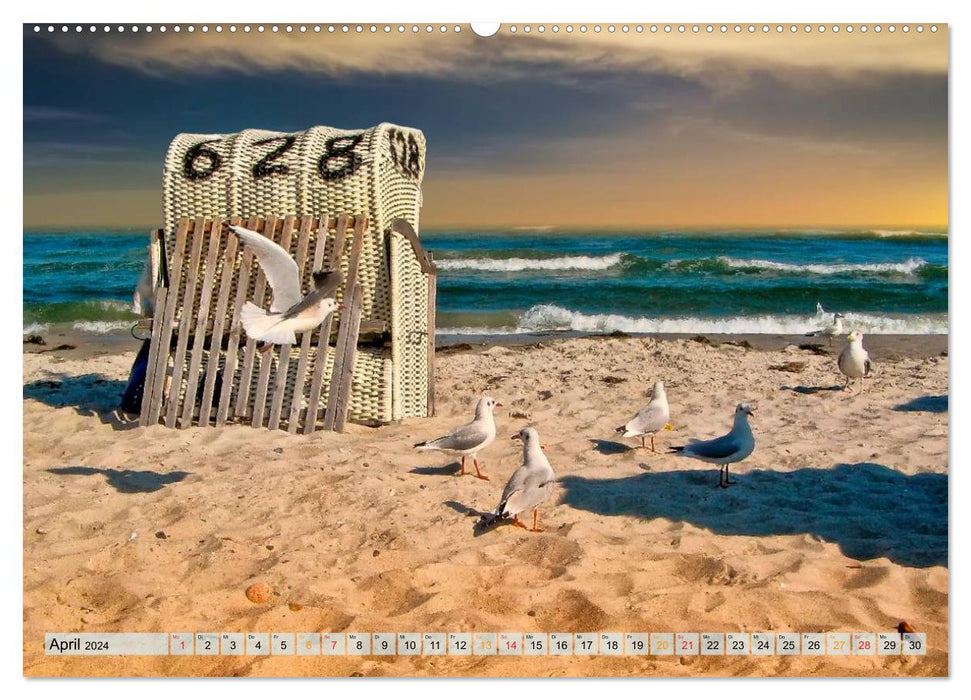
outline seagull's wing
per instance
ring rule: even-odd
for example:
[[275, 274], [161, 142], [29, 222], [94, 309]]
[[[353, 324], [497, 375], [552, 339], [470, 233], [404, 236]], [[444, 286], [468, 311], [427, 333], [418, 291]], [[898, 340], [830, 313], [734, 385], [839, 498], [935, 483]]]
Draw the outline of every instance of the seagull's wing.
[[708, 459], [722, 459], [731, 456], [739, 451], [741, 447], [741, 443], [737, 436], [732, 433], [729, 433], [721, 437], [712, 440], [704, 441], [693, 441], [683, 448], [682, 454], [689, 456], [693, 456]]
[[229, 225], [231, 229], [255, 255], [273, 291], [273, 299], [270, 310], [275, 313], [284, 312], [300, 302], [302, 297], [300, 288], [299, 271], [297, 264], [286, 250], [271, 240], [256, 232], [237, 226]]
[[319, 292], [322, 298], [334, 296], [338, 287], [344, 282], [344, 274], [338, 269], [333, 270], [322, 270], [313, 273], [315, 290]]
[[[498, 510], [500, 514], [508, 513], [515, 514], [530, 510], [545, 501], [552, 491], [555, 482], [555, 478], [551, 470], [531, 470], [525, 476], [524, 480], [508, 495], [504, 492], [502, 501]], [[519, 468], [525, 470], [525, 467]]]
[[473, 422], [462, 426], [439, 438], [415, 445], [419, 449], [428, 449], [458, 451], [472, 450], [486, 441], [490, 437], [484, 426], [477, 422]]
[[343, 273], [339, 270], [321, 271], [313, 273], [316, 288], [297, 303], [286, 310], [284, 317], [291, 318], [310, 307], [314, 306], [324, 299], [334, 297], [337, 289], [343, 281]]
[[669, 417], [669, 413], [666, 406], [660, 402], [652, 401], [645, 408], [641, 409], [625, 427], [627, 433], [633, 436], [660, 431], [668, 421]]
[[499, 505], [496, 510], [497, 514], [502, 515], [507, 509], [507, 505], [510, 498], [522, 491], [529, 475], [529, 471], [526, 465], [522, 465], [513, 473], [506, 485], [501, 496]]

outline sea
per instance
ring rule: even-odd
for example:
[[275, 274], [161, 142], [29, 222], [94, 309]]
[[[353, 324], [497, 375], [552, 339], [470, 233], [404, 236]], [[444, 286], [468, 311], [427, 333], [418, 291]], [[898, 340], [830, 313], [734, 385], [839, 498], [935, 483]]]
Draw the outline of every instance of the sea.
[[[845, 325], [870, 334], [946, 334], [948, 330], [948, 237], [943, 230], [561, 230], [545, 227], [501, 230], [430, 230], [421, 237], [438, 264], [438, 334], [448, 336], [489, 336], [562, 332], [601, 333], [795, 334], [821, 327], [837, 311], [846, 315]], [[57, 328], [99, 335], [126, 332], [136, 320], [131, 298], [147, 257], [148, 234], [144, 231], [48, 231], [23, 232], [23, 333], [40, 333]]]

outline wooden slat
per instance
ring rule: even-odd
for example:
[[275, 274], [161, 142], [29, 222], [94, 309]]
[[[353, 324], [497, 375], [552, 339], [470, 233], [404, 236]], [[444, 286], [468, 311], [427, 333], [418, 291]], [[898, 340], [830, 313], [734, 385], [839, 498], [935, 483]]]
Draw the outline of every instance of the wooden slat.
[[[216, 425], [220, 426], [226, 423], [230, 408], [230, 401], [235, 378], [235, 369], [242, 330], [240, 322], [240, 311], [246, 300], [250, 273], [254, 258], [252, 251], [243, 247], [243, 257], [240, 264], [234, 307], [234, 312], [227, 351], [222, 389], [217, 410]], [[251, 217], [247, 224], [247, 228], [253, 229], [259, 220], [255, 217]], [[235, 217], [230, 220], [235, 226], [241, 223], [240, 217]], [[238, 239], [234, 234], [233, 238]]]
[[[436, 320], [437, 276], [434, 271], [427, 276], [428, 290], [427, 333], [427, 370], [428, 374], [427, 386], [426, 416], [431, 417], [435, 415], [435, 342]], [[428, 252], [429, 261], [432, 265], [432, 270], [434, 270], [434, 262], [432, 254]]]
[[[349, 306], [341, 316], [332, 372], [328, 393], [328, 398], [323, 427], [327, 430], [335, 430], [341, 394], [344, 389], [340, 384], [344, 374], [344, 364], [350, 354], [348, 347], [350, 340], [349, 335], [353, 326], [353, 341], [355, 354], [360, 321], [348, 322], [351, 310]], [[353, 295], [357, 285], [357, 275], [366, 227], [366, 217], [360, 216], [355, 220], [354, 237], [348, 269], [346, 290], [351, 290]], [[345, 292], [345, 307], [349, 301]]]
[[332, 429], [338, 432], [343, 432], [346, 421], [352, 385], [352, 377], [357, 350], [357, 346], [363, 301], [363, 287], [359, 284], [355, 284], [352, 293], [351, 302], [346, 317], [341, 320], [341, 332], [347, 327], [343, 350], [337, 350], [343, 354], [343, 359], [341, 363], [341, 374], [335, 388], [332, 384], [331, 391], [337, 394]]
[[[313, 333], [304, 333], [301, 340], [299, 356], [292, 395], [291, 394], [287, 424], [287, 430], [292, 434], [297, 432], [303, 392], [303, 386], [306, 379], [306, 373]], [[327, 236], [326, 222], [322, 233], [317, 233], [311, 269], [315, 271], [321, 268], [326, 246]], [[313, 217], [306, 216], [301, 220], [300, 233], [300, 243], [298, 243], [298, 255], [305, 240], [308, 247], [310, 234], [313, 228]], [[276, 405], [276, 399], [274, 399], [274, 408]], [[325, 324], [330, 320], [326, 319]]]
[[[158, 352], [158, 339], [164, 314], [164, 306], [167, 293], [162, 294], [162, 290], [168, 288], [162, 284], [160, 268], [161, 264], [160, 258], [164, 253], [164, 231], [156, 228], [151, 237], [151, 247], [150, 258], [153, 269], [152, 279], [153, 287], [153, 314], [147, 327], [151, 334], [149, 354], [144, 382], [139, 424], [143, 426], [148, 425], [148, 415], [154, 378], [154, 370]], [[142, 319], [139, 324], [146, 320]]]
[[[255, 339], [247, 337], [243, 357], [243, 366], [237, 391], [238, 391], [235, 413], [238, 418], [250, 418], [249, 396], [254, 364], [258, 350]], [[259, 267], [252, 303], [264, 309], [264, 298], [267, 285], [265, 275]], [[262, 230], [263, 235], [273, 240], [277, 221], [277, 217], [268, 217]]]
[[[232, 286], [234, 267], [238, 242], [238, 236], [231, 234], [227, 236], [225, 251], [223, 257], [222, 272], [210, 344], [210, 354], [205, 373], [204, 388], [198, 423], [201, 427], [209, 425], [212, 411], [212, 403], [216, 378], [219, 371], [219, 361], [223, 354], [221, 344], [225, 321], [224, 319]], [[224, 371], [223, 382], [231, 384], [233, 378], [231, 372], [227, 377]]]
[[360, 329], [361, 334], [382, 334], [388, 331], [388, 325], [385, 321], [375, 320], [369, 321], [362, 321]]
[[[175, 245], [172, 254], [172, 265], [166, 264], [169, 271], [169, 286], [162, 302], [163, 312], [161, 320], [158, 326], [156, 361], [154, 367], [148, 367], [153, 376], [151, 398], [145, 424], [154, 424], [159, 421], [162, 398], [164, 391], [165, 376], [167, 371], [175, 307], [178, 300], [178, 289], [181, 281], [182, 269], [181, 262], [190, 221], [182, 219], [176, 232]], [[153, 338], [156, 331], [153, 327]]]
[[[285, 373], [285, 366], [288, 362], [290, 344], [285, 344], [265, 352], [261, 359], [260, 371], [258, 376], [255, 402], [252, 413], [252, 426], [257, 427], [262, 426], [266, 408], [269, 380], [272, 370], [272, 360], [274, 352], [278, 352], [279, 358], [278, 365], [283, 367]], [[279, 244], [283, 249], [289, 251], [295, 220], [294, 216], [287, 216], [284, 221]]]
[[157, 405], [153, 403], [153, 399], [160, 397], [161, 391], [157, 388], [155, 367], [158, 360], [161, 331], [164, 325], [164, 318], [168, 287], [160, 287], [156, 290], [154, 302], [154, 312], [149, 356], [146, 371], [146, 378], [143, 393], [139, 424], [145, 426], [157, 422]]
[[348, 273], [345, 288], [347, 290], [353, 288], [357, 281], [360, 259], [362, 254], [364, 238], [367, 232], [367, 216], [361, 215], [355, 218], [354, 227], [354, 237], [348, 267]]
[[[315, 430], [319, 408], [323, 376], [329, 352], [329, 340], [333, 323], [333, 313], [325, 321], [318, 338], [317, 352], [305, 416], [303, 430], [304, 434], [310, 434]], [[328, 257], [328, 267], [332, 268], [338, 265], [343, 256], [347, 228], [351, 218], [346, 216], [342, 216], [337, 219], [334, 242]], [[329, 221], [326, 216], [321, 222], [317, 237], [327, 237], [329, 228]]]
[[[185, 357], [194, 310], [195, 289], [198, 282], [200, 256], [205, 233], [205, 219], [199, 216], [195, 221], [188, 271], [187, 281], [184, 287], [182, 310], [178, 331], [176, 351], [171, 382], [169, 388], [169, 396], [165, 419], [166, 426], [172, 428], [176, 427]], [[193, 400], [186, 396], [185, 401]], [[172, 286], [177, 290], [179, 286]]]
[[[218, 256], [222, 225], [222, 218], [216, 217], [211, 224], [206, 262], [206, 268], [201, 289], [199, 307], [196, 311], [196, 321], [191, 354], [189, 360], [189, 373], [187, 379], [187, 387], [182, 409], [181, 428], [190, 427], [195, 407], [201, 361], [204, 349], [206, 323], [209, 317], [214, 277]], [[218, 357], [218, 348], [215, 353]]]

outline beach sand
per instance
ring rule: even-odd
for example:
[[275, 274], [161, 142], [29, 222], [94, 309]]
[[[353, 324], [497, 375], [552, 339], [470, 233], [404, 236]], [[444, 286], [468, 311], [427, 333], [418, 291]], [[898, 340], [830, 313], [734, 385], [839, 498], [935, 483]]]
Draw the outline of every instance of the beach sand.
[[[304, 437], [241, 426], [182, 430], [134, 427], [112, 412], [137, 349], [133, 340], [126, 353], [24, 349], [24, 673], [29, 676], [94, 675], [402, 675], [517, 676], [946, 675], [948, 671], [947, 471], [948, 437], [946, 336], [894, 341], [867, 337], [877, 372], [862, 395], [841, 391], [835, 353], [817, 355], [780, 340], [752, 345], [655, 338], [571, 338], [521, 345], [444, 349], [437, 359], [437, 416], [375, 429], [352, 424], [343, 435], [322, 432]], [[301, 632], [306, 631], [671, 631], [892, 631], [901, 619], [927, 635], [927, 656], [517, 657], [47, 657], [42, 650], [45, 631]], [[541, 535], [504, 525], [474, 537], [475, 512], [491, 510], [522, 452], [508, 437], [527, 423], [538, 428], [560, 482], [555, 497], [540, 512]], [[457, 476], [448, 457], [414, 452], [410, 446], [470, 419], [475, 398], [483, 393], [500, 399], [499, 437], [482, 455], [489, 482]], [[725, 433], [740, 400], [755, 401], [756, 452], [731, 470], [739, 484], [719, 490], [717, 467], [666, 454], [667, 446]], [[666, 382], [674, 429], [658, 436], [658, 455], [614, 434], [643, 403], [656, 378]], [[268, 603], [252, 604], [243, 591], [260, 580], [273, 591]]]

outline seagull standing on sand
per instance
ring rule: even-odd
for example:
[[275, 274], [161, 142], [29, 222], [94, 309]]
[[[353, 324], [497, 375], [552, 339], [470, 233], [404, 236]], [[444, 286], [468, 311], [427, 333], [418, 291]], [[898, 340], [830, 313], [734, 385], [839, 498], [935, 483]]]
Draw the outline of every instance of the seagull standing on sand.
[[828, 337], [829, 344], [831, 347], [833, 338], [842, 335], [844, 331], [842, 321], [844, 315], [838, 312], [834, 314], [833, 323], [827, 327], [807, 333], [806, 336], [824, 336]]
[[[511, 438], [523, 441], [523, 463], [513, 474], [504, 488], [499, 504], [493, 512], [482, 516], [480, 525], [488, 526], [497, 520], [512, 517], [514, 526], [528, 529], [532, 532], [543, 532], [538, 526], [538, 508], [553, 492], [555, 485], [555, 475], [543, 450], [538, 433], [534, 428], [526, 427]], [[518, 519], [518, 514], [533, 509], [533, 527], [529, 528]]]
[[477, 454], [490, 444], [496, 436], [496, 427], [493, 413], [494, 408], [503, 405], [491, 397], [482, 397], [477, 401], [474, 420], [436, 439], [414, 444], [415, 448], [420, 451], [439, 451], [462, 457], [460, 476], [465, 474], [465, 463], [467, 456], [472, 458], [476, 473], [476, 477], [485, 480], [490, 479], [480, 471]]
[[340, 307], [334, 298], [337, 289], [343, 281], [341, 270], [315, 271], [313, 277], [315, 288], [305, 296], [301, 294], [299, 267], [287, 251], [273, 241], [254, 231], [233, 225], [228, 226], [255, 255], [274, 294], [269, 313], [247, 300], [239, 315], [247, 336], [265, 343], [263, 350], [269, 349], [270, 344], [296, 344], [296, 334], [310, 331], [320, 326], [327, 317]]
[[853, 331], [847, 337], [848, 342], [838, 357], [838, 368], [847, 378], [843, 388], [844, 390], [849, 386], [852, 379], [860, 379], [860, 394], [864, 388], [863, 379], [871, 374], [872, 366], [868, 352], [862, 347], [863, 335], [860, 331]]
[[755, 439], [748, 421], [749, 416], [755, 415], [749, 403], [739, 403], [735, 410], [733, 427], [729, 433], [721, 437], [706, 441], [692, 440], [685, 446], [672, 447], [670, 451], [709, 463], [720, 465], [719, 487], [725, 488], [737, 482], [729, 480], [728, 472], [730, 464], [742, 461], [754, 451]]
[[642, 448], [646, 448], [644, 437], [650, 435], [652, 452], [656, 452], [654, 441], [654, 435], [666, 426], [670, 418], [670, 412], [664, 386], [662, 381], [657, 381], [654, 385], [650, 402], [643, 408], [625, 425], [617, 428], [615, 432], [622, 433], [622, 437], [641, 437]]

